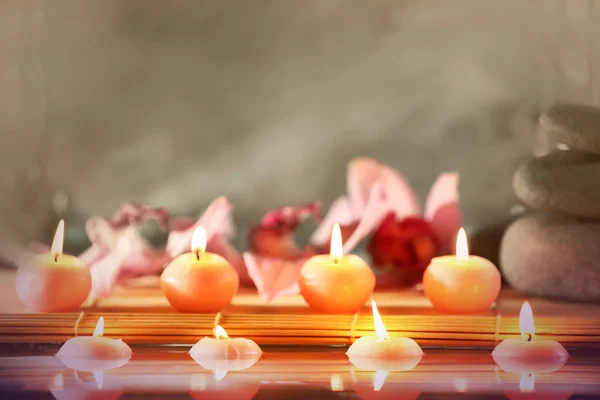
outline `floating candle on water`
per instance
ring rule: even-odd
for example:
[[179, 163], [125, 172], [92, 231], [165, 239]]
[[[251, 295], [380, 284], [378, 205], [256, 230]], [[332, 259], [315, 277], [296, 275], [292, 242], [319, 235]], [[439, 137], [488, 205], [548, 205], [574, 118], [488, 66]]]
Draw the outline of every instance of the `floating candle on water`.
[[167, 299], [172, 306], [181, 312], [204, 313], [214, 313], [220, 311], [229, 305], [239, 286], [239, 275], [227, 260], [219, 255], [205, 251], [207, 243], [206, 230], [202, 227], [198, 227], [194, 232], [191, 242], [191, 253], [182, 254], [168, 264], [161, 276], [161, 287]]
[[433, 258], [424, 273], [423, 280], [423, 287], [425, 294], [435, 309], [446, 313], [473, 314], [484, 312], [494, 303], [498, 296], [501, 288], [501, 276], [496, 266], [485, 258], [469, 255], [467, 239], [465, 231], [462, 227], [457, 235], [456, 256], [452, 255]]
[[79, 336], [69, 339], [59, 350], [56, 355], [68, 368], [81, 371], [90, 371], [94, 372], [95, 376], [100, 376], [101, 371], [122, 367], [129, 361], [132, 355], [132, 351], [130, 347], [120, 339], [117, 340], [103, 336], [104, 328], [104, 320], [101, 316], [98, 321], [94, 332], [92, 336]]
[[533, 313], [530, 304], [526, 301], [523, 305], [520, 312], [519, 323], [521, 335], [521, 339], [506, 339], [497, 346], [492, 353], [492, 355], [497, 364], [507, 372], [517, 372], [550, 373], [558, 370], [565, 364], [568, 359], [569, 355], [567, 351], [559, 342], [551, 340], [539, 339], [535, 336], [535, 331]]
[[362, 258], [351, 254], [343, 255], [343, 250], [341, 232], [339, 225], [335, 223], [332, 233], [330, 255], [318, 255], [311, 258], [302, 266], [299, 279], [300, 292], [310, 307], [317, 311], [336, 314], [349, 313], [354, 313], [361, 309], [373, 292], [376, 280], [371, 268]]
[[347, 352], [350, 362], [359, 368], [364, 369], [378, 371], [405, 371], [413, 369], [419, 362], [422, 358], [424, 353], [420, 347], [413, 339], [402, 337], [390, 337], [384, 325], [377, 308], [376, 303], [372, 301], [372, 307], [376, 336], [364, 336], [355, 341], [350, 347]]
[[233, 370], [237, 371], [249, 368], [257, 362], [262, 355], [262, 350], [254, 341], [244, 338], [229, 338], [225, 330], [220, 326], [215, 326], [215, 338], [205, 337], [195, 344], [189, 351], [190, 356], [203, 368], [212, 370], [217, 380], [222, 380], [227, 372]]
[[65, 312], [77, 310], [89, 295], [92, 285], [91, 275], [88, 267], [79, 258], [63, 253], [64, 229], [64, 221], [60, 220], [51, 247], [51, 252], [34, 256], [29, 264], [19, 266], [16, 277], [16, 291], [24, 305], [33, 310], [40, 312]]

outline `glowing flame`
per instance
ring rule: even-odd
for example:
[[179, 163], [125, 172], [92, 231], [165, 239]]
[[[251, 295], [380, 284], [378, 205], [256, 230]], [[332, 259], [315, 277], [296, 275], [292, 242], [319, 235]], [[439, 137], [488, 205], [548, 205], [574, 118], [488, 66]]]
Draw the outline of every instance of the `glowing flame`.
[[338, 374], [335, 374], [331, 375], [331, 381], [330, 385], [331, 387], [331, 391], [344, 391], [344, 386], [342, 377]]
[[376, 335], [379, 340], [383, 340], [388, 338], [389, 336], [387, 331], [384, 325], [375, 302], [372, 299], [372, 309]]
[[98, 321], [94, 331], [93, 336], [98, 337], [103, 336], [104, 328], [104, 318], [102, 317], [100, 317]]
[[521, 309], [519, 319], [519, 325], [522, 338], [526, 341], [529, 341], [533, 339], [535, 332], [534, 321], [532, 309], [529, 303], [525, 301]]
[[521, 373], [519, 388], [521, 392], [532, 392], [534, 391], [535, 383], [535, 375], [532, 373]]
[[206, 251], [207, 239], [207, 235], [205, 230], [201, 225], [194, 230], [191, 241], [191, 247], [192, 253], [203, 253]]
[[228, 370], [222, 369], [213, 369], [213, 374], [214, 376], [216, 381], [220, 381], [226, 377]]
[[373, 390], [376, 391], [380, 391], [384, 384], [387, 378], [389, 373], [386, 371], [376, 371], [373, 381]]
[[56, 260], [61, 255], [63, 251], [64, 235], [64, 220], [60, 220], [55, 233], [51, 248], [51, 252], [56, 255]]
[[342, 257], [343, 253], [343, 247], [341, 231], [339, 224], [335, 223], [332, 230], [330, 249], [330, 253], [332, 258], [337, 261]]
[[215, 338], [220, 339], [228, 339], [229, 337], [226, 332], [224, 328], [221, 326], [219, 325], [215, 327]]
[[469, 257], [468, 243], [466, 234], [465, 229], [461, 227], [459, 231], [457, 236], [456, 249], [456, 258], [460, 261], [467, 261]]

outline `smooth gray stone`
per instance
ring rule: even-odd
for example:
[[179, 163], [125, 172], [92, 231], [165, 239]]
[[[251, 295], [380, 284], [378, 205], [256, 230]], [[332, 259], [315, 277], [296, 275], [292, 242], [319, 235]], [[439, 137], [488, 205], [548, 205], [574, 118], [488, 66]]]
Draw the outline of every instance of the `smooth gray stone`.
[[502, 242], [500, 255], [501, 269], [506, 280], [511, 286], [526, 294], [550, 298], [575, 301], [600, 302], [600, 222], [583, 222], [565, 217], [552, 216], [548, 214], [537, 213], [520, 218], [508, 228]]
[[542, 157], [532, 159], [520, 167], [515, 173], [513, 181], [513, 187], [518, 198], [530, 207], [542, 211], [554, 211], [581, 218], [600, 219], [600, 156], [569, 150], [567, 151], [558, 151]]
[[586, 152], [600, 153], [600, 108], [589, 106], [573, 104], [556, 104], [542, 114], [539, 119], [540, 126], [550, 138], [559, 143], [563, 143], [570, 148]]

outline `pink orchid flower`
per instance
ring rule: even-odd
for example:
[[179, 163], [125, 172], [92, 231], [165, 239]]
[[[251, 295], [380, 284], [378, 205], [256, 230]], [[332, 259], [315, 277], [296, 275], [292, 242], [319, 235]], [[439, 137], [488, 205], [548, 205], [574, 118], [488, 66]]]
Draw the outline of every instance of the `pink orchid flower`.
[[[329, 242], [333, 224], [337, 222], [345, 228], [344, 252], [349, 253], [366, 237], [375, 233], [368, 248], [377, 262], [382, 251], [394, 252], [407, 241], [412, 241], [413, 237], [401, 238], [409, 232], [413, 235], [417, 235], [420, 241], [416, 249], [410, 249], [406, 251], [421, 251], [430, 255], [447, 254], [454, 250], [455, 236], [461, 225], [461, 216], [458, 198], [458, 186], [459, 178], [457, 173], [443, 173], [434, 183], [427, 197], [423, 214], [417, 195], [403, 176], [391, 167], [368, 158], [356, 158], [349, 163], [347, 179], [348, 195], [341, 197], [334, 201], [323, 222], [311, 237], [311, 243], [318, 248], [326, 248]], [[388, 277], [383, 277], [377, 281], [380, 287]], [[428, 228], [419, 221], [424, 221], [431, 226], [431, 235]], [[431, 240], [425, 241], [420, 239], [429, 236]], [[424, 256], [416, 255], [420, 262]], [[436, 246], [435, 251], [431, 251], [430, 246]], [[400, 238], [400, 242], [389, 242]]]
[[200, 218], [196, 220], [191, 218], [185, 217], [176, 218], [171, 221], [169, 235], [166, 248], [169, 256], [173, 258], [181, 254], [186, 253], [191, 251], [191, 242], [193, 234], [196, 228], [201, 226], [205, 229], [207, 236], [207, 246], [206, 251], [212, 252], [221, 255], [230, 262], [240, 277], [240, 284], [245, 285], [253, 284], [245, 267], [243, 258], [237, 250], [230, 244], [229, 239], [234, 235], [235, 231], [232, 219], [232, 207], [229, 201], [224, 197], [219, 197], [210, 204]]
[[319, 201], [300, 207], [285, 207], [273, 210], [264, 215], [260, 223], [251, 229], [249, 236], [249, 243], [250, 251], [244, 252], [243, 257], [250, 277], [256, 286], [259, 293], [265, 300], [270, 301], [283, 296], [299, 293], [298, 281], [301, 265], [315, 252], [309, 247], [300, 250], [294, 239], [294, 232], [299, 225], [308, 218], [312, 217], [319, 221], [321, 217]]

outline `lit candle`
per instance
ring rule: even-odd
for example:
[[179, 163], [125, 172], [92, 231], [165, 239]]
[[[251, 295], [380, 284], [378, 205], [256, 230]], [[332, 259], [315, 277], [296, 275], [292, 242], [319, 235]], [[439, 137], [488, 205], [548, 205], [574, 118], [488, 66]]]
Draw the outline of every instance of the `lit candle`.
[[51, 247], [51, 252], [34, 256], [32, 262], [19, 267], [16, 277], [16, 288], [18, 296], [26, 307], [39, 312], [65, 312], [77, 310], [89, 295], [92, 285], [92, 278], [88, 267], [79, 258], [63, 253], [64, 229], [64, 221], [60, 220]]
[[402, 337], [390, 337], [384, 325], [377, 308], [376, 303], [372, 300], [372, 307], [376, 336], [364, 336], [355, 341], [350, 347], [347, 352], [350, 362], [360, 369], [364, 369], [378, 371], [405, 371], [413, 369], [420, 361], [424, 354], [421, 348], [413, 339]]
[[343, 255], [343, 249], [341, 233], [339, 225], [335, 223], [332, 233], [330, 254], [318, 255], [311, 258], [302, 266], [298, 283], [302, 295], [310, 307], [317, 311], [335, 314], [355, 313], [363, 307], [375, 288], [375, 277], [370, 267], [362, 258], [351, 254]]
[[227, 260], [219, 255], [205, 251], [207, 243], [206, 230], [202, 227], [198, 227], [194, 232], [191, 242], [191, 253], [182, 254], [169, 263], [161, 275], [161, 287], [169, 303], [179, 311], [195, 313], [217, 313], [229, 305], [239, 286], [239, 275]]
[[521, 339], [507, 339], [500, 343], [494, 350], [492, 355], [497, 364], [507, 372], [517, 372], [550, 373], [558, 370], [565, 364], [568, 359], [569, 355], [567, 351], [559, 342], [550, 340], [538, 339], [535, 335], [534, 319], [531, 307], [528, 302], [524, 302], [520, 312], [519, 323], [521, 335]]
[[229, 338], [226, 332], [220, 325], [215, 328], [215, 338], [205, 337], [196, 343], [189, 351], [190, 356], [203, 368], [213, 370], [216, 379], [219, 380], [223, 379], [227, 372], [233, 370], [237, 371], [249, 368], [259, 360], [262, 354], [262, 350], [254, 341], [244, 338]]
[[443, 312], [461, 314], [476, 314], [486, 311], [494, 303], [498, 296], [501, 288], [501, 276], [496, 266], [485, 258], [469, 255], [466, 233], [462, 227], [457, 235], [456, 256], [452, 255], [433, 258], [424, 273], [423, 280], [423, 287], [425, 294], [431, 302], [434, 308]]
[[93, 372], [95, 377], [100, 376], [104, 370], [119, 368], [126, 364], [130, 359], [132, 355], [132, 351], [130, 347], [120, 339], [113, 339], [104, 336], [104, 320], [101, 316], [98, 321], [94, 332], [92, 336], [79, 336], [69, 339], [59, 350], [56, 355], [65, 366], [72, 369], [80, 371], [89, 371]]

